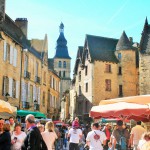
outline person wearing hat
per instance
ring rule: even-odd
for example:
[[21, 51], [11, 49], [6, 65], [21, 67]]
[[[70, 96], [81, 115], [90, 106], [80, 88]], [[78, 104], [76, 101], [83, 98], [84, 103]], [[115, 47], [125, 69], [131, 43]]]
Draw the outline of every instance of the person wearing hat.
[[69, 146], [69, 150], [79, 150], [79, 145], [78, 147], [79, 141], [82, 137], [82, 132], [80, 128], [79, 130], [79, 123], [76, 121], [75, 120], [72, 124], [72, 128], [69, 130], [68, 134], [68, 138], [70, 138], [69, 142], [70, 142]]

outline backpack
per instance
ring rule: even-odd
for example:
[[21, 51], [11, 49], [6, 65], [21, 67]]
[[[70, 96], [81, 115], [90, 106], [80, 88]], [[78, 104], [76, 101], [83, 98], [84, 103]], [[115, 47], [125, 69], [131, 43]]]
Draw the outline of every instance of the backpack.
[[120, 146], [121, 150], [126, 150], [127, 148], [126, 137], [124, 136], [124, 132], [125, 130], [122, 131], [118, 130], [119, 132], [120, 137], [121, 136], [119, 140], [119, 143], [118, 143]]

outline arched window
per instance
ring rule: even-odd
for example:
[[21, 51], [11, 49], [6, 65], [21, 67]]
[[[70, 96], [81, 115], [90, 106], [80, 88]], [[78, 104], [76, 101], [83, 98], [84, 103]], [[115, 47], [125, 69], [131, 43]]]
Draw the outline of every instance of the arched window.
[[58, 66], [60, 69], [62, 66], [62, 62], [60, 60]]
[[66, 68], [66, 61], [64, 61], [63, 64], [63, 68]]

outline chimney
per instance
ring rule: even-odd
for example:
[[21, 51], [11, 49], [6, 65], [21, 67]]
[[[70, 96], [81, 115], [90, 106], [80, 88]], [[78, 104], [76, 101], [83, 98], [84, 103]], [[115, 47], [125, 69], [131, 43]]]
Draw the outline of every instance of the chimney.
[[131, 37], [129, 37], [129, 40], [132, 45], [133, 43], [133, 38]]
[[3, 21], [5, 20], [5, 0], [0, 0], [0, 24], [4, 22]]
[[27, 18], [16, 18], [15, 23], [22, 31], [26, 37], [27, 38], [28, 22]]

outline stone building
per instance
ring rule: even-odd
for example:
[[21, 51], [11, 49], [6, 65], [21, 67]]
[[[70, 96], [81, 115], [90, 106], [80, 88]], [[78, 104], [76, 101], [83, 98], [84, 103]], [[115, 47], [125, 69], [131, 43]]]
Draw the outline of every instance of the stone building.
[[[1, 64], [0, 69], [0, 99], [6, 100], [19, 109], [24, 110], [39, 111], [50, 117], [52, 117], [56, 118], [56, 113], [60, 112], [58, 107], [50, 113], [49, 110], [53, 106], [54, 102], [56, 107], [58, 102], [59, 105], [59, 86], [60, 78], [49, 69], [48, 59], [48, 45], [47, 34], [43, 40], [34, 39], [29, 41], [27, 37], [28, 29], [28, 20], [25, 18], [17, 18], [14, 22], [9, 16], [5, 14], [3, 19], [0, 23], [0, 47], [1, 51], [0, 60]], [[54, 100], [50, 95], [51, 85], [56, 80], [57, 87], [54, 91], [56, 94], [56, 99]], [[53, 76], [53, 80], [51, 80], [51, 76]]]
[[[70, 73], [71, 71], [71, 57], [69, 55], [67, 45], [67, 40], [65, 39], [64, 32], [64, 25], [62, 22], [59, 27], [59, 30], [60, 34], [57, 40], [56, 51], [54, 58], [50, 60], [53, 62], [53, 68], [57, 74], [61, 79], [60, 86], [60, 101], [61, 101], [63, 97], [65, 92], [68, 90], [69, 90], [71, 83]], [[61, 119], [65, 119], [65, 113], [64, 109], [66, 108], [62, 107], [61, 108]], [[63, 106], [65, 105], [60, 105]]]
[[137, 95], [138, 93], [138, 67], [137, 62], [138, 56], [137, 49], [134, 48], [128, 38], [125, 32], [123, 32], [119, 40], [117, 39], [103, 37], [90, 35], [86, 35], [84, 46], [80, 46], [78, 49], [77, 56], [74, 69], [74, 77], [73, 81], [74, 87], [73, 87], [76, 94], [76, 101], [75, 112], [78, 117], [83, 121], [89, 121], [89, 114], [90, 108], [94, 105], [98, 105], [101, 100], [119, 97]]
[[150, 94], [150, 24], [149, 26], [148, 22], [147, 18], [146, 18], [142, 34], [140, 43], [139, 58], [139, 87], [140, 95], [146, 94]]

